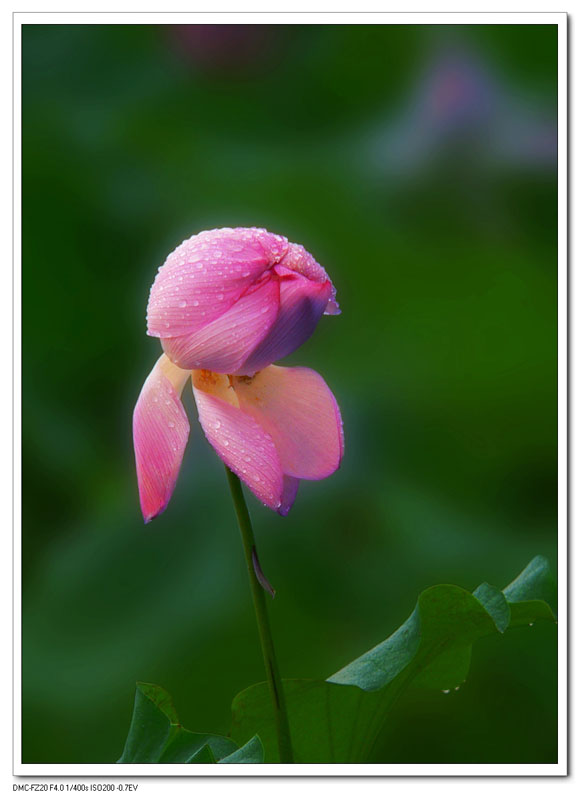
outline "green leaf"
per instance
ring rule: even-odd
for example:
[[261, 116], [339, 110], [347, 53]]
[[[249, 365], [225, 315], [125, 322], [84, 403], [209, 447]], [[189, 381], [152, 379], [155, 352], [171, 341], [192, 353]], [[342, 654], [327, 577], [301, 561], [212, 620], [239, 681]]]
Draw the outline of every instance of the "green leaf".
[[555, 588], [555, 583], [550, 571], [549, 564], [545, 557], [537, 555], [503, 591], [506, 598], [510, 604], [539, 600], [543, 600], [550, 605], [554, 604], [556, 599]]
[[556, 608], [557, 595], [555, 582], [551, 574], [547, 560], [541, 556], [536, 556], [522, 572], [503, 591], [510, 606], [511, 614], [510, 627], [529, 625], [540, 619], [554, 620], [552, 609]]
[[[373, 710], [375, 695], [352, 686], [338, 686], [322, 680], [283, 680], [284, 688], [291, 730], [295, 763], [348, 763], [356, 761], [356, 741], [365, 735], [364, 720], [368, 720]], [[279, 762], [276, 734], [272, 714], [272, 704], [268, 684], [260, 683], [241, 692], [233, 701], [232, 734], [247, 738], [249, 730], [257, 731], [263, 743], [266, 763]]]
[[189, 763], [210, 763], [214, 764], [216, 762], [210, 747], [206, 744], [186, 762]]
[[191, 732], [180, 725], [171, 697], [164, 689], [153, 684], [137, 683], [133, 715], [123, 754], [117, 763], [210, 763], [228, 756], [237, 750], [236, 742], [223, 736]]
[[511, 617], [511, 613], [509, 605], [505, 596], [501, 591], [487, 583], [482, 583], [473, 593], [492, 618], [499, 632], [504, 633], [510, 623]]
[[258, 736], [254, 736], [242, 747], [224, 758], [221, 759], [219, 763], [233, 763], [237, 764], [244, 763], [264, 763], [264, 753], [262, 743]]
[[[553, 620], [554, 616], [546, 600], [553, 595], [553, 585], [546, 560], [537, 556], [516, 579], [502, 592], [488, 584], [482, 584], [473, 594], [457, 586], [439, 585], [422, 592], [411, 616], [392, 636], [355, 660], [325, 681], [307, 680], [284, 681], [295, 759], [302, 763], [354, 763], [367, 760], [394, 702], [412, 682], [448, 692], [467, 678], [473, 642], [484, 636], [504, 631], [509, 627], [531, 624], [540, 619]], [[278, 752], [267, 684], [258, 684], [245, 690], [233, 700], [232, 736], [240, 741], [258, 732], [264, 746], [266, 762], [277, 762]]]

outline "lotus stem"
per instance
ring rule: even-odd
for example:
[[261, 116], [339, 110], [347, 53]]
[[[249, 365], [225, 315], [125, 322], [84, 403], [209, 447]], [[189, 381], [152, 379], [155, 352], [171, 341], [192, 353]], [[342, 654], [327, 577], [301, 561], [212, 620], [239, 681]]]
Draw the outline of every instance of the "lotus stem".
[[259, 563], [252, 525], [239, 478], [226, 466], [226, 472], [242, 540], [251, 589], [255, 613], [266, 673], [272, 700], [280, 763], [294, 763], [289, 724], [284, 693], [277, 662], [270, 626], [266, 602], [266, 591], [263, 585], [265, 579], [260, 569], [261, 582], [256, 567]]

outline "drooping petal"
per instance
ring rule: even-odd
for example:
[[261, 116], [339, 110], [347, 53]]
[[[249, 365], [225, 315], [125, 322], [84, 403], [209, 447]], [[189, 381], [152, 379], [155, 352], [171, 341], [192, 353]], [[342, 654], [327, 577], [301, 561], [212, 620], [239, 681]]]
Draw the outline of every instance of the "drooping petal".
[[[281, 260], [279, 266], [287, 268], [304, 276], [312, 281], [323, 284], [331, 281], [325, 270], [303, 246], [298, 244], [289, 243], [287, 251]], [[324, 314], [336, 315], [341, 313], [336, 298], [336, 290], [331, 282], [331, 291]]]
[[233, 374], [238, 370], [248, 356], [267, 335], [278, 316], [280, 305], [280, 287], [277, 279], [267, 276], [262, 282], [249, 290], [227, 311], [208, 325], [193, 333], [170, 339], [161, 339], [164, 350], [174, 363], [185, 369], [204, 369], [216, 372]]
[[234, 378], [234, 387], [241, 409], [251, 416], [273, 438], [284, 473], [297, 478], [316, 480], [327, 477], [339, 467], [344, 450], [341, 414], [335, 398], [322, 377], [313, 370], [301, 367], [289, 368], [271, 366], [256, 374], [253, 378]]
[[193, 377], [193, 388], [201, 425], [208, 440], [220, 458], [248, 487], [263, 504], [279, 512], [285, 499], [284, 490], [284, 476], [273, 439], [252, 417], [225, 399], [227, 376], [219, 376], [217, 383], [212, 374], [194, 372]]
[[148, 334], [166, 339], [194, 333], [221, 316], [269, 269], [279, 262], [287, 250], [287, 238], [256, 228], [224, 228], [199, 233], [179, 245], [168, 257], [158, 273], [150, 293], [147, 312]]
[[311, 336], [326, 308], [332, 291], [332, 284], [328, 281], [318, 283], [287, 269], [276, 267], [274, 271], [278, 274], [280, 285], [280, 311], [269, 332], [256, 348], [235, 371], [239, 374], [250, 375], [279, 360], [293, 352]]
[[189, 433], [189, 423], [180, 398], [184, 386], [189, 376], [189, 372], [181, 370], [171, 363], [166, 356], [162, 354], [146, 380], [138, 399], [133, 416], [133, 435], [141, 509], [146, 523], [164, 511], [172, 495], [180, 468]]
[[282, 502], [278, 512], [281, 516], [287, 516], [295, 500], [299, 486], [299, 479], [286, 475], [284, 477], [282, 500]]

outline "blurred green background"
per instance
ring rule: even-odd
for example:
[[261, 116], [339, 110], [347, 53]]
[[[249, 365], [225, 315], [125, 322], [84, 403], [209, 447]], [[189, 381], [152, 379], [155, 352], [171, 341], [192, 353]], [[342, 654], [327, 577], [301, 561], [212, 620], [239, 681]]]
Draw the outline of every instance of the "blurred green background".
[[[145, 528], [139, 510], [131, 438], [131, 414], [142, 383], [159, 353], [159, 342], [145, 335], [145, 303], [157, 268], [177, 243], [203, 228], [262, 225], [302, 244], [327, 268], [338, 290], [343, 316], [323, 318], [312, 340], [285, 361], [321, 371], [338, 398], [345, 419], [346, 455], [340, 472], [320, 484], [303, 482], [291, 516], [282, 520], [249, 498], [264, 570], [278, 592], [271, 611], [283, 676], [324, 678], [392, 632], [410, 613], [421, 590], [434, 583], [456, 583], [471, 590], [483, 580], [504, 587], [537, 552], [556, 562], [557, 415], [556, 26], [272, 26], [24, 25], [23, 34], [23, 756], [25, 762], [113, 762], [120, 756], [131, 715], [135, 680], [159, 683], [171, 693], [186, 727], [227, 733], [231, 698], [264, 676], [239, 537], [221, 463], [202, 436], [189, 391], [185, 393], [193, 429], [176, 490], [166, 513]], [[410, 691], [394, 713], [375, 758], [387, 762], [547, 762], [556, 761], [556, 626], [540, 624], [477, 643], [470, 677], [459, 693]]]

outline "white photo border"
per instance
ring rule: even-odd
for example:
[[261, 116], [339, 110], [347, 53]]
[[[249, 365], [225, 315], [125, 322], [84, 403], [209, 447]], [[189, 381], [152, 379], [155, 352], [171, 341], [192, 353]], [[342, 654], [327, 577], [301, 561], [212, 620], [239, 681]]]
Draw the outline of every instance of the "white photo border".
[[[567, 17], [566, 13], [484, 12], [435, 13], [347, 12], [81, 12], [13, 12], [13, 388], [13, 648], [14, 656], [13, 673], [14, 723], [13, 774], [19, 777], [52, 776], [109, 778], [159, 776], [167, 777], [296, 776], [430, 776], [567, 776], [568, 720], [568, 604], [568, 373], [568, 263], [567, 218], [568, 210]], [[559, 610], [558, 661], [558, 762], [554, 764], [301, 764], [225, 765], [167, 764], [161, 765], [133, 764], [23, 764], [21, 760], [21, 536], [21, 278], [21, 25], [104, 24], [192, 24], [248, 23], [248, 13], [253, 24], [441, 25], [448, 24], [556, 25], [558, 29], [558, 450], [558, 588]]]

